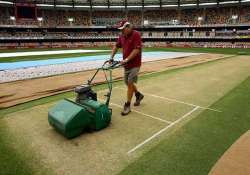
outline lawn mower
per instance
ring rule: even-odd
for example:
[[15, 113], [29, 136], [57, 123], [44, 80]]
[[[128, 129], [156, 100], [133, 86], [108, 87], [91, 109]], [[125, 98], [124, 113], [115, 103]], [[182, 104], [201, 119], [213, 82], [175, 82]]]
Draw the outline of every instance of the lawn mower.
[[[111, 120], [112, 110], [109, 106], [110, 99], [112, 91], [112, 70], [121, 66], [120, 61], [105, 61], [101, 68], [98, 68], [90, 80], [88, 80], [85, 84], [78, 86], [74, 89], [76, 96], [75, 101], [67, 99], [62, 100], [48, 111], [48, 120], [50, 125], [57, 131], [63, 135], [67, 138], [73, 138], [78, 136], [87, 130], [94, 130], [98, 131], [108, 126]], [[92, 83], [99, 71], [103, 71], [105, 77], [105, 81], [108, 87], [108, 91], [106, 95], [106, 103], [99, 102], [97, 98], [97, 93], [93, 91], [92, 87], [96, 85]]]

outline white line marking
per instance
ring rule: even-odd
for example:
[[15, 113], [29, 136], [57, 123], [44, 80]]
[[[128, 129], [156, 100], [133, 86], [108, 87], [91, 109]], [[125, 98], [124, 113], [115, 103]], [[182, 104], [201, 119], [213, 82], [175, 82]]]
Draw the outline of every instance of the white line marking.
[[[190, 103], [185, 102], [170, 98], [160, 96], [152, 94], [146, 93], [144, 92], [143, 94], [157, 98], [160, 98], [166, 100], [175, 102], [191, 106], [195, 107], [199, 107], [200, 108], [209, 110], [217, 112], [223, 112], [219, 110], [206, 107], [204, 107]], [[125, 90], [124, 88], [116, 87], [115, 87], [116, 89]]]
[[[131, 111], [142, 115], [156, 120], [169, 124], [173, 123], [173, 122], [162, 119], [148, 114], [142, 112], [132, 109]], [[123, 109], [123, 106], [122, 106], [118, 104], [112, 103], [110, 101], [110, 104], [119, 108]], [[103, 101], [105, 100], [101, 99], [99, 100]]]
[[[163, 122], [169, 124], [173, 123], [173, 122], [162, 119], [148, 114], [138, 111], [133, 109], [133, 110], [130, 111], [135, 112], [142, 115], [155, 119]], [[124, 107], [122, 106], [117, 104], [111, 103], [110, 102], [111, 105], [116, 106], [122, 109]]]
[[211, 110], [217, 112], [221, 112], [223, 111], [219, 111], [219, 110], [206, 107], [204, 107], [190, 103], [185, 102], [170, 98], [164, 97], [163, 97], [156, 95], [145, 93], [143, 94], [157, 98], [166, 99], [164, 100], [172, 101], [184, 104], [195, 107], [198, 107], [204, 109]]
[[194, 112], [199, 108], [197, 105], [196, 107], [187, 113], [177, 120], [173, 122], [169, 125], [159, 131], [147, 139], [136, 146], [127, 152], [127, 154], [129, 154], [135, 151], [141, 147], [145, 144], [152, 140], [153, 139], [158, 136], [162, 133], [175, 125], [181, 121], [185, 118], [187, 117]]

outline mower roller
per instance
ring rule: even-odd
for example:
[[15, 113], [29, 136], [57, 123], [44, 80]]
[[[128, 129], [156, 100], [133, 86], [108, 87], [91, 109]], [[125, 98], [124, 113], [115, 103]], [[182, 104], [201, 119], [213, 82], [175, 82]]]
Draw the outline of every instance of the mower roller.
[[[97, 131], [102, 129], [108, 126], [111, 120], [112, 113], [112, 109], [108, 107], [112, 91], [112, 70], [121, 66], [119, 61], [115, 61], [111, 62], [107, 61], [102, 65], [102, 67], [97, 69], [95, 73], [90, 80], [87, 81], [87, 83], [76, 87], [74, 90], [76, 94], [76, 99], [74, 101], [67, 99], [62, 100], [48, 111], [48, 120], [50, 125], [57, 131], [63, 135], [67, 138], [73, 138], [78, 136], [88, 129]], [[106, 102], [102, 103], [97, 100], [97, 93], [92, 90], [92, 87], [95, 86], [92, 82], [96, 76], [102, 70], [105, 76], [105, 80], [108, 86], [108, 91], [106, 95]]]

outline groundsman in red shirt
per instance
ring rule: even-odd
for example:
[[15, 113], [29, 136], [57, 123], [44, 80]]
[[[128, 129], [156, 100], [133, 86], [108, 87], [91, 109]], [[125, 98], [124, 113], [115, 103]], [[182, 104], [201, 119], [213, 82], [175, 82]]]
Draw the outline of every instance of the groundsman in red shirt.
[[134, 105], [135, 106], [139, 106], [141, 102], [141, 101], [144, 97], [142, 93], [139, 92], [135, 84], [137, 83], [138, 78], [138, 74], [141, 66], [142, 52], [142, 45], [141, 36], [139, 32], [133, 29], [132, 25], [128, 22], [129, 21], [124, 20], [118, 24], [118, 29], [121, 30], [121, 34], [117, 40], [116, 44], [113, 48], [111, 56], [111, 61], [112, 61], [119, 48], [122, 48], [123, 55], [123, 59], [121, 63], [124, 67], [124, 81], [127, 86], [127, 102], [125, 103], [123, 111], [122, 110], [121, 115], [125, 115], [129, 114], [131, 111], [130, 105], [134, 93], [136, 98]]

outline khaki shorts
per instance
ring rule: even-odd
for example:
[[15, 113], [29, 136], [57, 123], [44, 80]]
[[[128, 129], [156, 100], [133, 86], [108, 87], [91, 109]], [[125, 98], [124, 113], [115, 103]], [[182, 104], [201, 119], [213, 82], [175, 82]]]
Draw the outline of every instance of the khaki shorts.
[[124, 81], [127, 86], [128, 84], [129, 83], [137, 83], [139, 70], [140, 70], [140, 67], [133, 67], [135, 68], [128, 69], [124, 69]]

